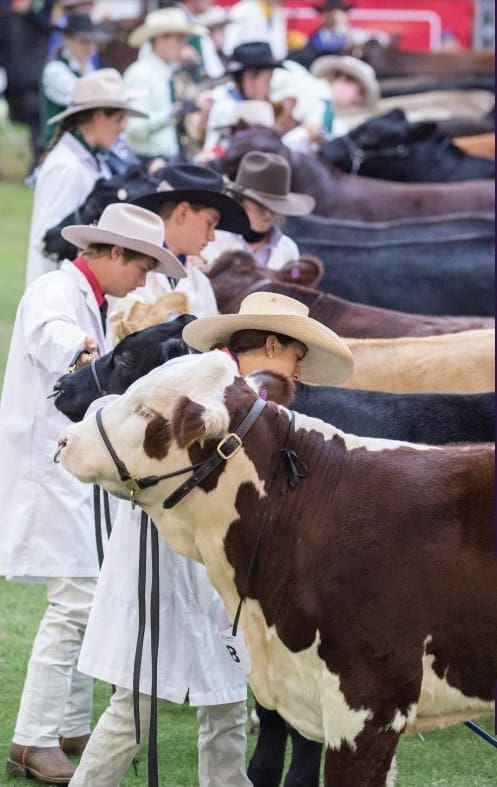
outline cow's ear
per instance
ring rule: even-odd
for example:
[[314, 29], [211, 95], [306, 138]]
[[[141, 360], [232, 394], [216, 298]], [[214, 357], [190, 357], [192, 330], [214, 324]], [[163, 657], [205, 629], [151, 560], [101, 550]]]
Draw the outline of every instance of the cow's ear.
[[172, 415], [172, 429], [173, 437], [177, 442], [180, 448], [184, 448], [204, 436], [206, 431], [206, 425], [203, 417], [205, 410], [203, 406], [191, 400], [185, 396], [181, 396], [177, 402]]
[[293, 400], [295, 396], [295, 381], [287, 375], [267, 370], [261, 370], [250, 374], [246, 379], [247, 382], [259, 395], [268, 400], [273, 401], [284, 406], [288, 406]]

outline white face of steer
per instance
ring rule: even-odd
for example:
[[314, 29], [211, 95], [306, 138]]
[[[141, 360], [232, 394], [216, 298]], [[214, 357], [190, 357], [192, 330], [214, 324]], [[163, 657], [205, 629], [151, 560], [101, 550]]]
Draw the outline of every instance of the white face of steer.
[[[132, 476], [139, 478], [151, 475], [160, 475], [187, 467], [192, 463], [185, 446], [198, 439], [225, 436], [229, 423], [229, 416], [224, 403], [225, 389], [232, 384], [238, 373], [235, 363], [226, 353], [216, 351], [200, 355], [179, 357], [154, 370], [131, 386], [128, 391], [102, 410], [102, 420], [105, 431], [115, 452]], [[99, 484], [116, 496], [129, 498], [129, 492], [120, 478], [114, 462], [98, 429], [94, 409], [79, 423], [72, 424], [59, 436], [60, 463], [82, 482]], [[159, 523], [153, 512], [161, 515], [160, 519], [170, 524], [170, 529], [163, 533], [180, 552], [198, 558], [198, 551], [192, 544], [192, 533], [188, 534], [183, 523], [180, 530], [174, 525], [175, 517], [169, 514], [165, 517], [161, 502], [188, 477], [188, 473], [136, 493], [135, 500]], [[154, 457], [144, 450], [147, 426], [159, 417], [168, 422], [164, 451], [156, 448]], [[172, 423], [177, 421], [178, 407], [187, 413], [181, 425], [182, 434], [174, 434]], [[190, 409], [185, 408], [185, 396], [190, 403]], [[190, 429], [185, 422], [189, 417]]]

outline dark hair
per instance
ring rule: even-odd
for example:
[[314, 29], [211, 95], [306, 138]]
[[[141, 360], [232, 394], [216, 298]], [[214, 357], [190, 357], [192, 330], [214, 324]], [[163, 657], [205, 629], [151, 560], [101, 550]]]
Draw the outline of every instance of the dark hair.
[[[268, 336], [274, 335], [280, 343], [284, 346], [288, 345], [297, 340], [284, 334], [278, 333], [274, 331], [251, 329], [244, 329], [233, 333], [227, 345], [235, 354], [246, 352], [250, 350], [257, 349], [263, 347]], [[210, 349], [218, 349], [226, 345], [221, 343], [214, 346]]]
[[68, 116], [62, 119], [57, 126], [56, 130], [40, 160], [41, 164], [48, 154], [56, 145], [66, 132], [76, 129], [79, 125], [83, 125], [91, 120], [96, 111], [101, 111], [108, 117], [123, 110], [118, 108], [96, 107], [97, 108], [86, 109]]
[[160, 217], [164, 220], [168, 220], [179, 203], [184, 201], [188, 202], [190, 208], [193, 212], [197, 213], [205, 209], [212, 207], [204, 204], [192, 203], [187, 199], [180, 199], [180, 198], [173, 201], [167, 201], [163, 203], [160, 207], [158, 212]]
[[[118, 244], [91, 243], [82, 251], [82, 255], [89, 259], [95, 259], [109, 254], [113, 246], [119, 246]], [[155, 259], [146, 254], [120, 246], [122, 248], [122, 256], [125, 262], [126, 263], [138, 257], [150, 257], [150, 259]]]

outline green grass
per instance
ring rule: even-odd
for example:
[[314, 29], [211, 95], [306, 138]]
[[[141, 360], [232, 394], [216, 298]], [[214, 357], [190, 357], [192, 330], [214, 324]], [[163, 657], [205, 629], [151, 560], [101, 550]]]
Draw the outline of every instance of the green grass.
[[[423, 740], [416, 736], [402, 738], [398, 748], [399, 774], [396, 787], [497, 787], [497, 751], [461, 723], [450, 728], [425, 734]], [[45, 610], [45, 586], [17, 584], [0, 579], [0, 787], [27, 787], [24, 780], [10, 779], [5, 775], [4, 766], [10, 744], [31, 647], [39, 622]], [[15, 310], [23, 288], [27, 240], [31, 210], [32, 193], [21, 184], [0, 184], [1, 227], [0, 338], [0, 377], [2, 376]], [[159, 707], [159, 766], [161, 787], [195, 787], [197, 763], [196, 749], [197, 731], [195, 710], [186, 705], [180, 706], [162, 701]], [[140, 754], [137, 777], [131, 769], [123, 782], [123, 787], [146, 787], [146, 748]], [[95, 682], [94, 723], [109, 702], [110, 686]], [[493, 732], [493, 717], [489, 716], [477, 722], [489, 732]], [[255, 737], [248, 736], [248, 757], [255, 747]]]

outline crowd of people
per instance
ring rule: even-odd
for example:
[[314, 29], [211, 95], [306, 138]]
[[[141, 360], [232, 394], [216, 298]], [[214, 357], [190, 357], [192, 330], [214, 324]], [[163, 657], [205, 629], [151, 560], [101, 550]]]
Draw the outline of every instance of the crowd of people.
[[[10, 579], [47, 584], [47, 609], [33, 644], [7, 764], [9, 774], [72, 787], [118, 787], [139, 748], [135, 735], [132, 644], [138, 625], [140, 514], [123, 501], [112, 505], [113, 526], [101, 568], [94, 537], [94, 501], [91, 491], [53, 463], [54, 446], [66, 420], [47, 396], [76, 355], [79, 365], [107, 352], [113, 345], [111, 317], [128, 297], [148, 304], [176, 289], [185, 295], [189, 313], [197, 317], [192, 346], [202, 350], [220, 346], [236, 360], [241, 376], [262, 367], [321, 384], [337, 384], [335, 358], [348, 359], [350, 352], [338, 335], [311, 319], [305, 306], [280, 295], [248, 296], [228, 333], [206, 271], [224, 250], [248, 250], [261, 266], [277, 269], [298, 256], [298, 246], [280, 227], [285, 216], [303, 216], [314, 211], [314, 198], [290, 191], [290, 166], [281, 155], [250, 150], [242, 159], [235, 178], [229, 183], [205, 164], [224, 153], [234, 130], [255, 122], [280, 129], [285, 145], [309, 150], [320, 140], [346, 131], [340, 108], [358, 104], [373, 106], [380, 92], [372, 68], [343, 53], [356, 33], [347, 25], [346, 2], [326, 0], [317, 33], [300, 47], [301, 62], [290, 54], [284, 14], [277, 0], [240, 0], [230, 12], [205, 0], [155, 5], [126, 36], [136, 56], [123, 69], [102, 65], [100, 44], [112, 51], [112, 29], [95, 16], [96, 2], [77, 0], [35, 3], [11, 0], [5, 9], [10, 31], [21, 33], [21, 21], [40, 37], [45, 61], [34, 80], [15, 71], [15, 53], [3, 38], [2, 54], [7, 74], [6, 96], [12, 118], [32, 127], [34, 200], [26, 268], [26, 288], [17, 311], [0, 406], [0, 438], [3, 444], [0, 489], [5, 502], [0, 521], [0, 573]], [[257, 760], [246, 765], [246, 665], [235, 664], [219, 634], [231, 624], [202, 566], [175, 553], [159, 537], [160, 615], [158, 697], [198, 707], [198, 781], [201, 787], [268, 787], [268, 764]], [[130, 166], [140, 167], [146, 177], [160, 170], [160, 187], [136, 200], [109, 204], [97, 219], [88, 213], [88, 198], [97, 182], [124, 172]], [[144, 654], [139, 682], [142, 741], [150, 720], [151, 666]], [[115, 686], [109, 705], [91, 732], [93, 681], [97, 678]], [[55, 225], [74, 252], [67, 260], [48, 255], [45, 238]], [[310, 744], [303, 767], [306, 787], [318, 786], [320, 746]], [[271, 723], [270, 713], [260, 708], [261, 723]], [[235, 647], [243, 652], [243, 635]]]

